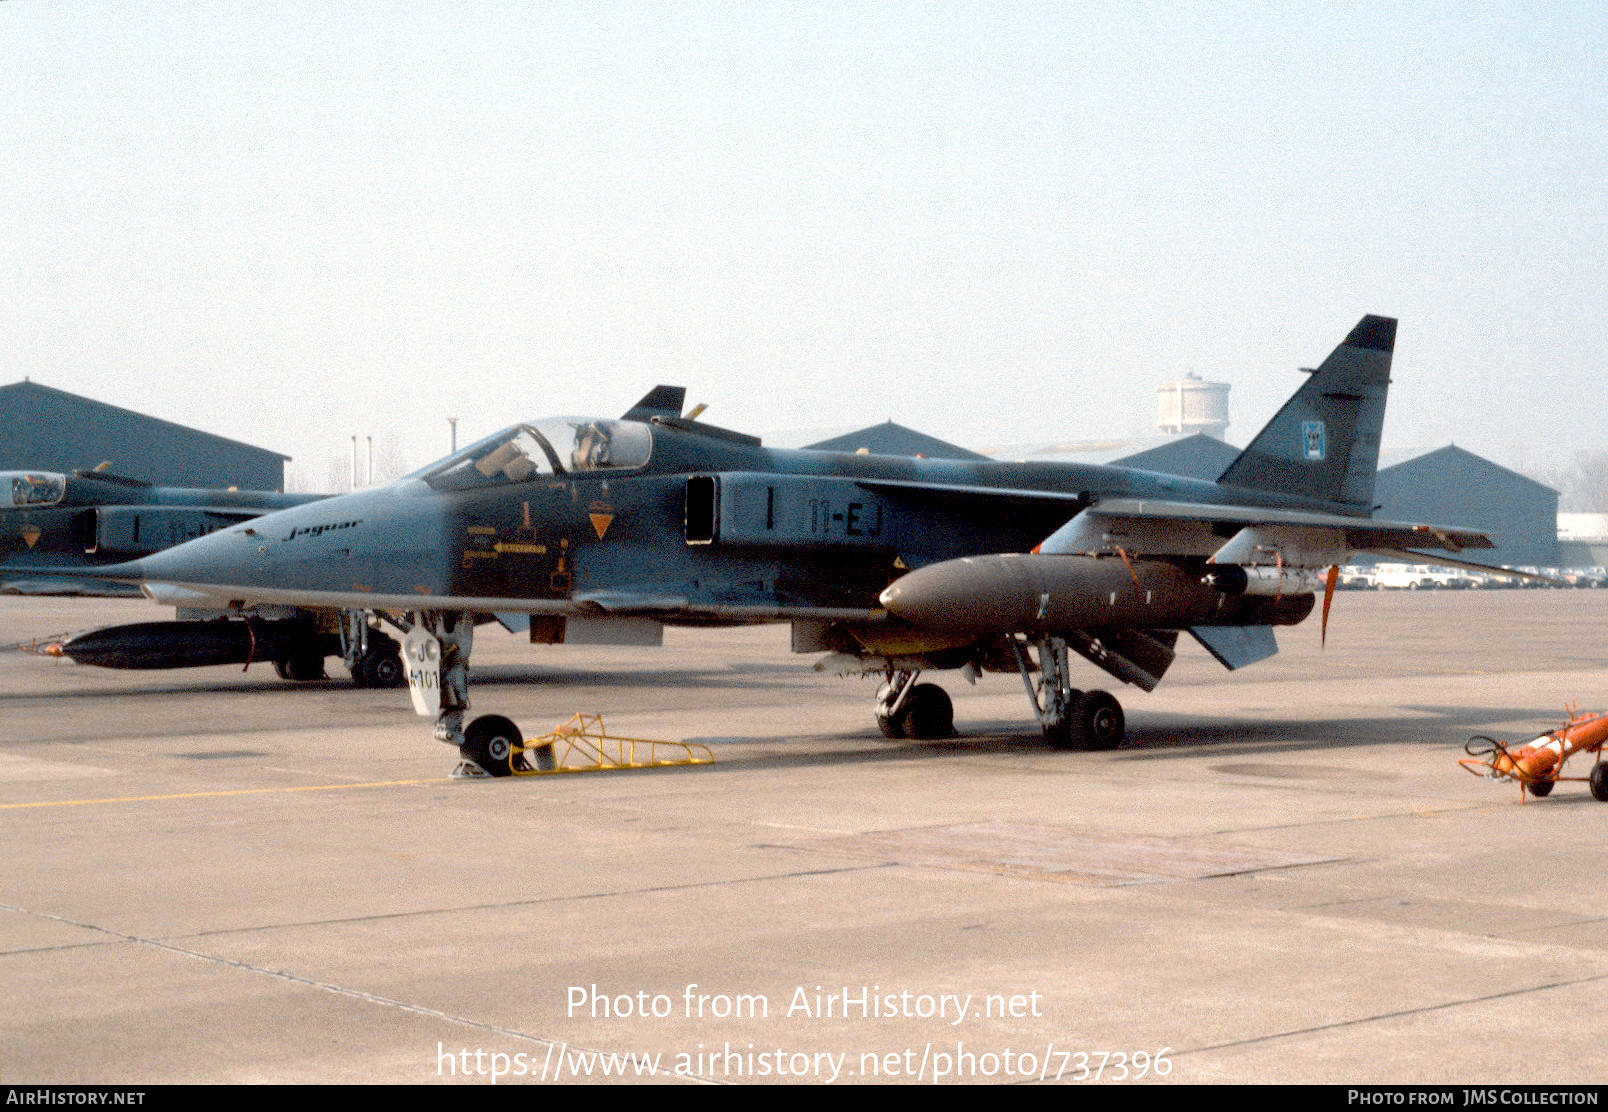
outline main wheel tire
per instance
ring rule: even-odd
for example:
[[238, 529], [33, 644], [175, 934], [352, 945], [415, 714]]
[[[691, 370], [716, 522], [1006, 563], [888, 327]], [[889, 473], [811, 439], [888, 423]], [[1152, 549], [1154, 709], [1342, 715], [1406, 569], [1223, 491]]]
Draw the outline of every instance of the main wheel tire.
[[1555, 785], [1555, 781], [1549, 780], [1536, 780], [1527, 784], [1527, 788], [1531, 795], [1537, 798], [1543, 798], [1549, 795], [1552, 791]]
[[364, 686], [376, 688], [394, 688], [406, 685], [406, 674], [400, 656], [392, 653], [379, 652], [371, 654], [361, 667]]
[[1042, 727], [1043, 735], [1047, 745], [1052, 749], [1062, 751], [1074, 749], [1072, 726], [1070, 722], [1063, 721], [1052, 726], [1048, 725]]
[[929, 740], [951, 737], [954, 733], [952, 701], [943, 688], [933, 684], [917, 684], [910, 693], [900, 716], [904, 736], [914, 739]]
[[1054, 726], [1042, 726], [1042, 732], [1046, 742], [1053, 750], [1065, 751], [1082, 747], [1076, 743], [1077, 734], [1074, 711], [1083, 693], [1076, 689], [1068, 689], [1061, 704], [1068, 708], [1068, 715]]
[[1072, 713], [1073, 731], [1079, 748], [1096, 751], [1116, 749], [1125, 737], [1125, 718], [1119, 702], [1107, 692], [1095, 690], [1084, 693], [1074, 705]]
[[324, 656], [316, 647], [298, 648], [285, 662], [286, 670], [290, 679], [297, 682], [306, 682], [324, 679], [326, 675]]
[[1599, 762], [1593, 766], [1588, 778], [1591, 793], [1596, 800], [1608, 803], [1608, 763]]
[[494, 777], [506, 777], [512, 774], [523, 739], [518, 727], [508, 718], [498, 715], [488, 715], [475, 719], [465, 730], [465, 739], [459, 752]]

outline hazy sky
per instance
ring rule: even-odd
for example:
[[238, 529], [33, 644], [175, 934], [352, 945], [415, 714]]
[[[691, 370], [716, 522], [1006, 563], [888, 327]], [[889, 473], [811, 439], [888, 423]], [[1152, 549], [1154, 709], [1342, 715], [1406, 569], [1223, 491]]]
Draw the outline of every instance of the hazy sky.
[[0, 2], [0, 176], [0, 381], [33, 380], [289, 454], [319, 487], [352, 435], [395, 436], [414, 467], [446, 451], [450, 413], [464, 442], [519, 419], [553, 413], [619, 413], [656, 382], [683, 383], [713, 422], [757, 433], [894, 420], [970, 446], [1107, 437], [1149, 429], [1158, 384], [1191, 371], [1233, 384], [1231, 440], [1242, 444], [1366, 311], [1400, 317], [1386, 453], [1457, 443], [1505, 463], [1558, 461], [1603, 443], [1608, 420], [1608, 5], [1123, 3], [1117, 4], [281, 3], [270, 5]]

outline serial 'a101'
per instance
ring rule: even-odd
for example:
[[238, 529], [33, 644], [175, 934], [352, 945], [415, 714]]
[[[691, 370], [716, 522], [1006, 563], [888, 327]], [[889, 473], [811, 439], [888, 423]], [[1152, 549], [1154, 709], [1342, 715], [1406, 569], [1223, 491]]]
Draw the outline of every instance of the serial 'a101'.
[[757, 439], [682, 415], [684, 390], [660, 385], [619, 419], [556, 418], [515, 425], [391, 485], [267, 514], [111, 570], [161, 602], [369, 610], [400, 628], [416, 709], [436, 719], [436, 737], [461, 747], [465, 770], [507, 775], [520, 765], [518, 727], [500, 715], [465, 721], [474, 626], [496, 617], [540, 642], [656, 644], [663, 626], [791, 622], [794, 651], [827, 654], [832, 669], [885, 675], [873, 712], [888, 736], [935, 737], [952, 733], [952, 706], [943, 688], [917, 677], [944, 669], [1019, 671], [1042, 732], [1053, 747], [1110, 748], [1124, 738], [1123, 709], [1108, 692], [1074, 688], [1074, 658], [1148, 691], [1162, 679], [1185, 632], [1231, 669], [1276, 653], [1274, 627], [1302, 622], [1322, 597], [1325, 618], [1338, 567], [1360, 552], [1406, 557], [1491, 547], [1485, 535], [1458, 528], [1377, 520], [1370, 513], [1397, 321], [1365, 316], [1215, 483], [1092, 464], [937, 460], [768, 449]]

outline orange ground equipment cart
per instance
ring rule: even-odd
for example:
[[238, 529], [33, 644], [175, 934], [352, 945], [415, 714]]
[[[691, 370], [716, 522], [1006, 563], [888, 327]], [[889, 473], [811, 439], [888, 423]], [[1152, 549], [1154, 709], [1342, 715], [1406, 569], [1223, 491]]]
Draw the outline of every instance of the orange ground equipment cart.
[[[1608, 764], [1603, 761], [1603, 747], [1608, 738], [1608, 714], [1576, 714], [1571, 706], [1565, 726], [1517, 744], [1506, 744], [1486, 736], [1473, 736], [1465, 746], [1468, 756], [1459, 761], [1470, 772], [1488, 779], [1517, 781], [1521, 788], [1521, 802], [1527, 793], [1540, 798], [1548, 795], [1559, 780], [1587, 782], [1594, 799], [1608, 802]], [[1582, 752], [1592, 754], [1595, 760], [1587, 776], [1565, 777], [1560, 774], [1569, 758]]]

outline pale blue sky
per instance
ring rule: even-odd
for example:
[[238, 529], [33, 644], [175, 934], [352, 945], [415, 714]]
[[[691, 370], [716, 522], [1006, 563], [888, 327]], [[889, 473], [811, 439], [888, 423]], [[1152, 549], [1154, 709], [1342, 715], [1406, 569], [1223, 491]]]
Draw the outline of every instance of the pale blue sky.
[[757, 433], [895, 420], [970, 446], [1128, 435], [1154, 422], [1156, 385], [1190, 371], [1233, 384], [1231, 440], [1243, 443], [1365, 311], [1401, 317], [1386, 452], [1457, 443], [1503, 462], [1553, 462], [1604, 444], [1608, 296], [1601, 272], [1608, 245], [1608, 8], [1598, 4], [506, 4], [68, 4], [0, 2], [0, 183], [0, 381], [35, 380], [291, 454], [317, 485], [352, 435], [396, 436], [415, 467], [445, 451], [449, 412], [467, 441], [520, 418], [560, 412], [618, 413], [656, 382], [683, 383], [715, 422]]

